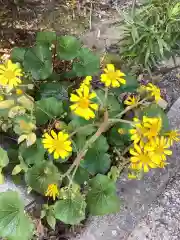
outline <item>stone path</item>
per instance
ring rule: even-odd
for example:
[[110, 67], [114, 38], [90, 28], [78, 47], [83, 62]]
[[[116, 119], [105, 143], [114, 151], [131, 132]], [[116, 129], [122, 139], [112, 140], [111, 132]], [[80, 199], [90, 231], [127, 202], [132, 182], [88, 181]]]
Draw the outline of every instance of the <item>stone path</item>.
[[134, 230], [130, 236], [127, 240], [180, 240], [180, 172], [168, 183], [167, 187], [163, 193], [159, 196], [157, 200], [152, 206], [149, 210], [148, 213], [142, 220]]

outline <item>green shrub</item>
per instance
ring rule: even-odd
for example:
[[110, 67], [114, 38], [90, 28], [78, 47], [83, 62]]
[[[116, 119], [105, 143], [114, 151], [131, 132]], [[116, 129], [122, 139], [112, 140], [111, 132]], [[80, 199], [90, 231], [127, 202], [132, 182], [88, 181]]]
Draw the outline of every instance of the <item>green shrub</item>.
[[120, 45], [120, 55], [123, 60], [131, 66], [136, 66], [136, 68], [145, 69], [149, 71], [159, 63], [159, 62], [166, 57], [170, 58], [169, 57], [177, 53], [179, 54], [180, 32], [180, 5], [179, 1], [175, 0], [170, 1], [164, 0], [152, 0], [147, 2], [138, 9], [133, 12], [127, 14], [129, 15], [124, 15], [124, 20], [123, 24], [124, 30], [124, 36], [123, 40]]

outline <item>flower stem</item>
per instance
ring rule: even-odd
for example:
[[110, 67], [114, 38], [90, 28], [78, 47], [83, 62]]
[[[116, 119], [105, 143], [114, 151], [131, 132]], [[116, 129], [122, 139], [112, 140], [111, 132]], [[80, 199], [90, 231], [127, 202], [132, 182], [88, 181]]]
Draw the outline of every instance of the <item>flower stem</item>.
[[[106, 131], [107, 127], [109, 126], [108, 119], [108, 113], [107, 110], [104, 114], [104, 120], [103, 122], [99, 127], [95, 134], [87, 141], [82, 149], [78, 154], [73, 163], [67, 171], [62, 177], [64, 177], [68, 175], [70, 175], [70, 174], [72, 171], [74, 169], [73, 176], [74, 176], [77, 170], [80, 163], [80, 162], [85, 155], [90, 145], [91, 145], [100, 137], [102, 133]], [[74, 168], [75, 167], [75, 170]]]

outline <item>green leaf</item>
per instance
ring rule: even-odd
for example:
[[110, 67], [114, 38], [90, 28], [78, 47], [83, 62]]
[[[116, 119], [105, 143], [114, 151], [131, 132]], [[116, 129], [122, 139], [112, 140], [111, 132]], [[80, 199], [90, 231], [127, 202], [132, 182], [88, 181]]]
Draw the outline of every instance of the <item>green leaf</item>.
[[32, 226], [30, 221], [28, 218], [24, 213], [24, 207], [19, 196], [17, 192], [9, 191], [5, 192], [0, 194], [0, 236], [4, 238], [7, 238], [11, 240], [21, 239], [24, 240], [29, 240], [31, 236], [32, 232]]
[[56, 221], [55, 217], [51, 215], [47, 215], [46, 218], [47, 222], [52, 229], [55, 230]]
[[52, 43], [54, 43], [52, 42], [56, 40], [56, 33], [54, 32], [42, 31], [44, 32], [38, 32], [36, 38], [36, 42], [42, 44], [49, 44], [47, 45], [51, 46]]
[[71, 60], [77, 57], [79, 50], [81, 46], [81, 45], [80, 41], [75, 38], [76, 37], [70, 36], [63, 36], [58, 38], [57, 49], [57, 53], [58, 57], [62, 60]]
[[89, 179], [89, 172], [85, 169], [80, 166], [79, 166], [74, 177], [74, 181], [78, 184], [80, 185], [85, 183], [83, 182], [87, 182]]
[[81, 166], [86, 169], [89, 173], [93, 175], [99, 173], [105, 173], [110, 169], [111, 163], [110, 155], [103, 152], [99, 152], [98, 150], [100, 149], [96, 148], [98, 149], [89, 149], [85, 156], [83, 161], [81, 161]]
[[[122, 111], [124, 110], [124, 108], [123, 104], [119, 102], [116, 96], [110, 95], [108, 97], [107, 106], [108, 104], [108, 109], [109, 117], [112, 117], [116, 115]], [[105, 92], [101, 90], [96, 90], [97, 95], [101, 102], [104, 103], [105, 103]]]
[[60, 100], [67, 100], [68, 98], [68, 84], [66, 82], [63, 82], [59, 83], [42, 83], [40, 86], [39, 92], [37, 93], [39, 93], [41, 98], [47, 98], [54, 97]]
[[26, 143], [22, 143], [19, 148], [19, 152], [23, 158], [26, 164], [28, 164], [28, 165], [41, 163], [44, 159], [44, 155], [46, 151], [43, 146], [41, 139], [37, 139], [36, 143], [31, 146], [27, 148]]
[[108, 148], [109, 150], [109, 147], [106, 137], [105, 138], [102, 134], [91, 146], [91, 148], [96, 149], [97, 149], [97, 151], [101, 152], [105, 152], [103, 153], [107, 152]]
[[3, 168], [8, 165], [9, 161], [8, 155], [6, 151], [2, 148], [0, 146], [0, 168]]
[[44, 161], [40, 163], [35, 165], [31, 168], [29, 169], [25, 175], [25, 179], [27, 184], [28, 185], [34, 190], [44, 195], [46, 193], [48, 186], [48, 185], [53, 183], [58, 184], [58, 182], [60, 178], [60, 174], [56, 166], [51, 162], [48, 162]]
[[106, 154], [106, 153], [109, 148], [106, 137], [105, 138], [102, 134], [90, 147], [85, 156], [83, 161], [81, 162], [81, 166], [86, 169], [87, 169], [88, 172], [92, 174], [101, 173], [106, 173], [110, 167], [111, 162], [109, 154]]
[[[69, 132], [70, 131], [76, 131], [74, 130], [79, 129], [78, 131], [79, 135], [87, 136], [91, 135], [96, 131], [96, 127], [92, 126], [88, 126], [87, 125], [91, 124], [91, 122], [80, 117], [73, 115], [73, 117], [71, 121], [68, 125]], [[80, 130], [79, 128], [85, 126]], [[87, 126], [88, 127], [84, 127], [86, 126]]]
[[73, 63], [73, 70], [79, 78], [80, 77], [90, 75], [92, 76], [98, 73], [100, 69], [100, 58], [94, 54], [87, 48], [82, 48], [79, 53], [78, 60], [80, 61]]
[[11, 52], [11, 60], [14, 62], [20, 62], [20, 63], [24, 61], [24, 57], [27, 50], [26, 48], [22, 48], [14, 47]]
[[124, 77], [126, 80], [126, 84], [124, 85], [122, 85], [118, 88], [114, 88], [112, 91], [118, 95], [125, 92], [135, 92], [136, 90], [139, 86], [139, 84], [136, 77], [129, 74], [125, 74], [127, 75]]
[[52, 97], [43, 99], [40, 100], [35, 102], [35, 113], [37, 124], [40, 125], [47, 123], [47, 121], [53, 119], [51, 118], [60, 117], [62, 115], [63, 111], [63, 106], [62, 101], [58, 101], [55, 97]]
[[27, 50], [24, 57], [24, 61], [23, 63], [25, 70], [31, 73], [33, 78], [36, 80], [44, 80], [48, 78], [52, 73], [53, 68], [52, 67], [52, 55], [50, 50], [49, 50], [48, 46], [42, 45], [37, 45]]
[[72, 224], [70, 225], [78, 224], [83, 220], [85, 219], [85, 215], [86, 203], [83, 196], [79, 194], [74, 197], [75, 198], [70, 198], [62, 200], [57, 201], [54, 206], [54, 212], [56, 219], [57, 219], [65, 223], [66, 224]]
[[[130, 144], [128, 143], [132, 140], [130, 139], [131, 135], [129, 134], [129, 130], [133, 127], [129, 124], [127, 123], [119, 123], [117, 124], [113, 127], [112, 127], [110, 131], [109, 130], [108, 138], [111, 144], [117, 146], [122, 147], [126, 144]], [[118, 129], [121, 129], [123, 133], [122, 134], [118, 133]]]
[[116, 187], [115, 183], [106, 176], [104, 175], [99, 174], [93, 178], [90, 182], [90, 186], [91, 188], [88, 193], [87, 198], [87, 204], [90, 214], [95, 215], [103, 215], [118, 212], [120, 209], [120, 202], [118, 197], [116, 193]]
[[162, 128], [161, 133], [167, 132], [170, 129], [169, 122], [167, 115], [162, 109], [161, 107], [160, 107], [156, 104], [152, 104], [148, 106], [149, 107], [144, 108], [140, 114], [141, 117], [145, 116], [150, 117], [160, 117], [162, 120]]
[[86, 143], [86, 136], [84, 135], [76, 134], [76, 135], [73, 139], [73, 151], [77, 153], [78, 152], [83, 148], [85, 143]]

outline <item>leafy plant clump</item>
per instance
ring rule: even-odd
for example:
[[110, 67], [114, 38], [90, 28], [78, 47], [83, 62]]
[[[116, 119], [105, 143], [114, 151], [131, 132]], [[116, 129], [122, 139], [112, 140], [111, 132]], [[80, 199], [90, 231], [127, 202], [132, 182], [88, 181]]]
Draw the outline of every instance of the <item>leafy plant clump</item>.
[[123, 25], [124, 29], [124, 34], [125, 36], [120, 46], [120, 55], [124, 61], [130, 65], [136, 66], [136, 68], [140, 68], [142, 70], [146, 69], [150, 72], [152, 69], [154, 67], [165, 58], [168, 58], [177, 54], [179, 54], [180, 28], [180, 5], [179, 1], [175, 0], [171, 1], [163, 0], [153, 0], [147, 1], [138, 9], [136, 9], [127, 15], [124, 15], [124, 21]]
[[[86, 213], [93, 215], [102, 215], [116, 212], [120, 210], [120, 203], [116, 191], [116, 181], [124, 167], [128, 164], [128, 178], [139, 179], [152, 168], [163, 168], [167, 163], [166, 157], [172, 154], [170, 148], [174, 141], [179, 141], [179, 133], [175, 130], [170, 130], [167, 117], [159, 105], [161, 100], [160, 89], [152, 84], [140, 86], [135, 77], [131, 76], [116, 69], [113, 64], [108, 64], [101, 70], [99, 57], [87, 48], [83, 47], [80, 41], [71, 36], [63, 36], [59, 37], [53, 32], [40, 32], [37, 36], [35, 46], [28, 48], [14, 48], [9, 59], [3, 59], [0, 65], [0, 114], [1, 130], [15, 139], [15, 148], [6, 150], [0, 147], [0, 179], [3, 184], [4, 170], [12, 169], [11, 174], [23, 177], [29, 189], [35, 191], [47, 199], [47, 204], [43, 205], [41, 217], [46, 219], [49, 225], [54, 229], [57, 219], [67, 224], [77, 224], [86, 218]], [[24, 213], [24, 209], [17, 193], [10, 191], [0, 194], [0, 236], [9, 239], [18, 239], [21, 233], [21, 239], [30, 239], [33, 230], [32, 223]], [[17, 155], [16, 162], [11, 160], [12, 153]], [[99, 78], [99, 84], [94, 85], [93, 78]], [[126, 94], [125, 100], [120, 96]]]

